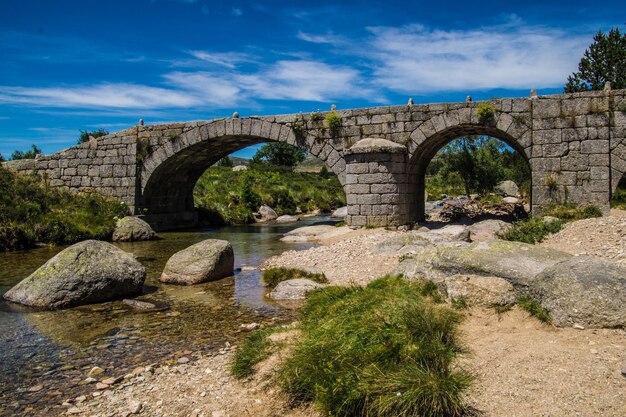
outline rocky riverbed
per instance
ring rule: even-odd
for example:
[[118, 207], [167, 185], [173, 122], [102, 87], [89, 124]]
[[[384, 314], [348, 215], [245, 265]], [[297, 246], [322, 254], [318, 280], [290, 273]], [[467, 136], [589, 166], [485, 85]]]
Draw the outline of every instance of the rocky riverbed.
[[[468, 351], [459, 364], [475, 373], [477, 379], [466, 398], [479, 415], [490, 416], [510, 415], [523, 416], [556, 415], [621, 417], [626, 406], [626, 351], [626, 333], [624, 329], [600, 329], [558, 328], [544, 324], [515, 307], [511, 311], [500, 313], [491, 308], [476, 306], [465, 310], [461, 328], [463, 340]], [[284, 351], [278, 351], [257, 366], [258, 372], [252, 379], [243, 383], [232, 378], [228, 372], [229, 362], [237, 343], [236, 338], [211, 349], [181, 348], [163, 360], [130, 369], [120, 369], [103, 366], [102, 374], [90, 375], [91, 367], [84, 366], [74, 379], [85, 385], [80, 396], [50, 395], [50, 415], [71, 414], [89, 416], [125, 416], [129, 415], [219, 417], [248, 415], [313, 417], [320, 415], [312, 408], [292, 408], [288, 400], [270, 381]], [[297, 267], [325, 273], [331, 283], [341, 285], [362, 284], [396, 269], [401, 257], [380, 251], [380, 243], [405, 238], [405, 231], [369, 230], [346, 231], [319, 241], [321, 246], [299, 251], [287, 251], [266, 261], [264, 267], [274, 266]], [[607, 228], [600, 226], [615, 223], [611, 236], [621, 234], [619, 222], [612, 217], [585, 220], [576, 246], [587, 253], [619, 253], [610, 258], [617, 263], [625, 261], [619, 254], [623, 240], [612, 238], [601, 244]], [[444, 246], [466, 245], [464, 235], [451, 233], [444, 241], [430, 237]], [[560, 233], [570, 233], [580, 227], [576, 221]], [[401, 241], [400, 249], [422, 243]], [[44, 391], [35, 385], [25, 396]], [[284, 336], [287, 341], [297, 336], [288, 329]], [[556, 234], [546, 244], [559, 241], [561, 234]], [[568, 239], [576, 239], [575, 235], [568, 235]]]

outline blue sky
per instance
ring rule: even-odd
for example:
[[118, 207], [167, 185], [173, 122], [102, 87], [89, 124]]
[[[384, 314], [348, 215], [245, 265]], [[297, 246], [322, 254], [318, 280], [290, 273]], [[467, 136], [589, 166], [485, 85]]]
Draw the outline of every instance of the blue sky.
[[463, 101], [468, 93], [476, 100], [497, 97], [526, 96], [532, 87], [542, 94], [558, 93], [597, 31], [625, 25], [626, 2], [538, 1], [511, 2], [495, 1], [317, 1], [313, 2], [173, 0], [78, 1], [0, 0], [0, 153], [6, 157], [16, 149], [26, 150], [33, 142], [49, 153], [74, 145], [80, 130], [104, 129], [113, 132], [135, 125], [141, 117], [147, 123], [198, 120], [229, 116], [236, 110], [243, 116], [328, 110], [334, 102], [338, 109], [404, 103], [412, 96], [416, 103]]

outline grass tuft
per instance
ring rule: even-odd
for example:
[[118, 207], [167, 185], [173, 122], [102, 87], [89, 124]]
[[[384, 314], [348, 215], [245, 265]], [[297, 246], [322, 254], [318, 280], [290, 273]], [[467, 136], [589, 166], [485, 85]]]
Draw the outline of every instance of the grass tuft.
[[422, 283], [408, 282], [399, 277], [388, 276], [374, 281], [365, 287], [326, 287], [311, 294], [302, 309], [301, 327], [302, 336], [291, 355], [279, 370], [279, 377], [284, 388], [296, 402], [313, 400], [326, 414], [334, 416], [462, 416], [465, 410], [463, 393], [472, 380], [470, 373], [452, 367], [458, 353], [462, 351], [458, 338], [459, 314], [450, 308], [433, 302], [434, 289]]
[[267, 287], [275, 288], [280, 282], [293, 279], [308, 279], [321, 284], [328, 283], [328, 280], [323, 273], [311, 273], [303, 270], [291, 268], [271, 268], [263, 272], [262, 278]]
[[255, 365], [267, 357], [271, 352], [268, 336], [275, 332], [277, 328], [269, 328], [256, 330], [246, 337], [238, 349], [231, 363], [230, 371], [232, 375], [238, 379], [242, 379], [253, 375]]
[[526, 311], [532, 316], [536, 318], [542, 322], [549, 324], [552, 322], [552, 318], [550, 316], [548, 311], [543, 308], [539, 302], [528, 296], [522, 296], [517, 299], [517, 305], [521, 308]]

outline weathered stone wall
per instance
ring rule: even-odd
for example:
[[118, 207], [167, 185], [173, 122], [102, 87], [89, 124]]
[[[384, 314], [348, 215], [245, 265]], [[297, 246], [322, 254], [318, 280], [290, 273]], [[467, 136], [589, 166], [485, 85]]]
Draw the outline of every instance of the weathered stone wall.
[[103, 195], [117, 198], [127, 204], [131, 212], [135, 210], [136, 184], [136, 127], [105, 136], [50, 155], [40, 155], [34, 160], [28, 160], [8, 161], [7, 166], [19, 172], [27, 174], [35, 172], [42, 176], [52, 187], [63, 187], [77, 191], [95, 191]]
[[[341, 128], [333, 131], [324, 120], [328, 112], [290, 115], [219, 119], [207, 121], [136, 127], [23, 164], [22, 171], [35, 170], [46, 175], [51, 185], [80, 190], [93, 189], [104, 194], [120, 198], [138, 213], [147, 213], [151, 220], [165, 227], [194, 221], [193, 186], [205, 169], [224, 156], [249, 145], [267, 141], [281, 141], [303, 148], [324, 161], [339, 178], [345, 189], [349, 207], [347, 222], [354, 225], [393, 225], [424, 218], [424, 175], [428, 164], [437, 151], [449, 141], [460, 136], [473, 134], [494, 136], [506, 142], [525, 156], [532, 170], [532, 208], [537, 209], [555, 203], [595, 204], [607, 211], [611, 194], [626, 169], [626, 90], [606, 91], [510, 99], [495, 99], [487, 102], [496, 111], [492, 118], [480, 119], [478, 109], [481, 103], [474, 102], [392, 106], [336, 111], [341, 117]], [[372, 148], [358, 150], [358, 142], [364, 138], [382, 138], [396, 145], [392, 151]]]

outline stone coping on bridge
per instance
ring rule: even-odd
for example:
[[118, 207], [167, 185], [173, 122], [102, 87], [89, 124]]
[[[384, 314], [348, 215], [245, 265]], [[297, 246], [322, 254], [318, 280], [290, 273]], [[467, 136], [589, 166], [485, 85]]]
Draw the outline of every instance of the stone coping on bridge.
[[406, 154], [408, 151], [405, 145], [381, 138], [365, 138], [360, 140], [353, 146], [344, 150], [344, 155], [367, 153], [397, 153]]

